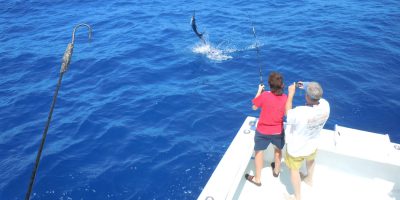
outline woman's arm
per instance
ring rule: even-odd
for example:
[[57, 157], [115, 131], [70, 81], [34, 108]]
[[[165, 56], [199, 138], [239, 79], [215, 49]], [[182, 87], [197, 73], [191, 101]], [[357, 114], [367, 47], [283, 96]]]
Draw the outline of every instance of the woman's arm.
[[[260, 84], [258, 88], [258, 90], [256, 96], [253, 98], [257, 98], [262, 92], [263, 90], [264, 92], [264, 85], [262, 84]], [[259, 108], [253, 104], [252, 107], [253, 110], [257, 110]]]

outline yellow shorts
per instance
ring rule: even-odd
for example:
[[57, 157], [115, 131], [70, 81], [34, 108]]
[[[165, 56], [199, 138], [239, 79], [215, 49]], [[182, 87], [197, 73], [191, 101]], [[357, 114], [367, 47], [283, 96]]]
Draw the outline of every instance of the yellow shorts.
[[289, 155], [287, 151], [286, 152], [285, 158], [285, 162], [288, 168], [290, 169], [294, 169], [296, 170], [300, 169], [301, 166], [303, 161], [305, 160], [309, 161], [310, 160], [314, 160], [316, 156], [317, 151], [316, 149], [313, 153], [307, 156], [294, 157]]

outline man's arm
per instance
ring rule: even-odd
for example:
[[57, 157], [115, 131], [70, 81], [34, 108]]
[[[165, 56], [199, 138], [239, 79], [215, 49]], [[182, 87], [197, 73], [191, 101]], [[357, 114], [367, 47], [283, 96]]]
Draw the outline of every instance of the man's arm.
[[285, 115], [286, 117], [288, 112], [291, 108], [292, 110], [292, 103], [296, 88], [295, 83], [294, 83], [288, 87], [288, 96], [285, 107]]
[[[262, 84], [260, 84], [256, 95], [254, 98], [256, 98], [261, 94], [264, 89], [264, 85]], [[252, 107], [253, 110], [257, 110], [259, 108], [253, 104]]]

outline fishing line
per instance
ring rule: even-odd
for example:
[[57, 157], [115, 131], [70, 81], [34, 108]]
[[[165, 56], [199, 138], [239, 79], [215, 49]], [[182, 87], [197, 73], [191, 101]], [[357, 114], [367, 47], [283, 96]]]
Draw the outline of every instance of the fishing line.
[[259, 66], [259, 72], [260, 84], [263, 85], [262, 69], [261, 66], [259, 56], [259, 54], [258, 41], [254, 25], [253, 24], [252, 22], [252, 27], [253, 35], [255, 39], [255, 44], [257, 55], [257, 62]]
[[50, 110], [48, 117], [42, 137], [41, 143], [37, 154], [35, 163], [28, 188], [25, 198], [25, 200], [29, 200], [32, 190], [33, 186], [40, 160], [44, 145], [46, 138], [52, 115], [55, 105], [59, 89], [60, 89], [62, 79], [63, 75], [68, 69], [71, 59], [73, 51], [75, 39], [75, 32], [78, 27], [84, 26], [88, 27], [89, 31], [89, 40], [90, 42], [92, 30], [90, 26], [86, 24], [78, 24], [80, 25], [75, 26], [73, 30], [72, 37], [72, 42], [68, 44], [67, 48], [64, 54], [59, 77], [56, 89], [53, 98]]

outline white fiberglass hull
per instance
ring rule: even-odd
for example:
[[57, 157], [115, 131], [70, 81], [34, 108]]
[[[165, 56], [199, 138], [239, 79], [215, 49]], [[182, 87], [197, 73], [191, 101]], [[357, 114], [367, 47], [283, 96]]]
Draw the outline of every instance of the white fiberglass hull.
[[[314, 183], [312, 187], [302, 182], [301, 188], [302, 192], [302, 199], [380, 199], [400, 199], [400, 150], [396, 149], [398, 144], [391, 143], [388, 135], [378, 134], [337, 126], [335, 131], [324, 129], [321, 133], [321, 143], [317, 155], [314, 176]], [[265, 153], [264, 166], [261, 180], [262, 186], [258, 187], [244, 179], [244, 173], [254, 174], [253, 141], [256, 118], [248, 116], [245, 121], [198, 198], [199, 200], [208, 199], [241, 199], [245, 200], [254, 199], [284, 199], [293, 193], [289, 171], [285, 164], [283, 159], [281, 171], [279, 178], [273, 178], [270, 164], [273, 159], [273, 149], [270, 145]], [[301, 170], [305, 170], [303, 165]]]

